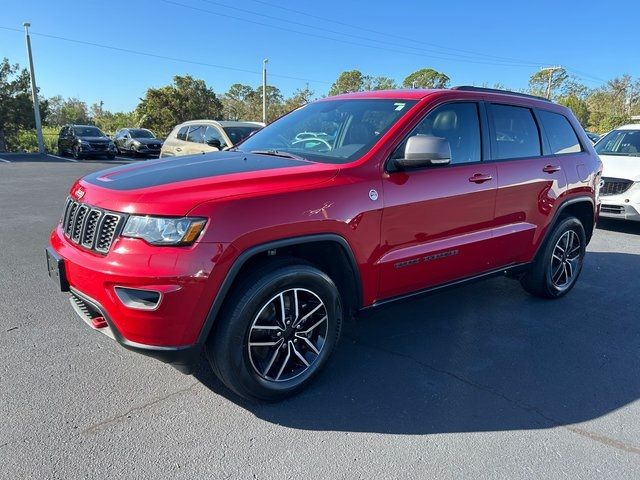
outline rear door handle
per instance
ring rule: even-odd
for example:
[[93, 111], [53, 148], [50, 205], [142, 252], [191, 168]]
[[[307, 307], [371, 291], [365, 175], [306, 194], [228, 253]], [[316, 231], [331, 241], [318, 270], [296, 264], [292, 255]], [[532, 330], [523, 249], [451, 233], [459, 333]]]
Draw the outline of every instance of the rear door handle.
[[479, 184], [492, 180], [493, 178], [491, 175], [478, 173], [469, 178], [469, 182], [471, 182]]
[[561, 167], [557, 165], [547, 165], [541, 170], [546, 173], [553, 173], [557, 172], [561, 170]]

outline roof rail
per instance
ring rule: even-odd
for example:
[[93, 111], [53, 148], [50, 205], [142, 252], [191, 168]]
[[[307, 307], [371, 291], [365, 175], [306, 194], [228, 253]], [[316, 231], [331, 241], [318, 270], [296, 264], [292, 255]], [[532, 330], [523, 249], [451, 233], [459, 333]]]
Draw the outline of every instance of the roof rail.
[[544, 97], [506, 90], [490, 88], [470, 86], [463, 85], [465, 86], [456, 86], [451, 88], [452, 90], [471, 91], [494, 93], [505, 94], [525, 97], [550, 102], [552, 101]]

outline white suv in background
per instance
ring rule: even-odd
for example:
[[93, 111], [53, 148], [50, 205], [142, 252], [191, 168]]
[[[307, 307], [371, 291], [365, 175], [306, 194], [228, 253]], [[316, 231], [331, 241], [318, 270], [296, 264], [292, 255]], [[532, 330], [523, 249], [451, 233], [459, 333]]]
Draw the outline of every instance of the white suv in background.
[[161, 150], [160, 157], [191, 155], [217, 151], [234, 146], [256, 131], [262, 128], [264, 124], [256, 122], [199, 120], [193, 120], [177, 125], [165, 140]]
[[610, 132], [604, 136], [596, 143], [595, 148], [603, 163], [603, 182], [600, 192], [601, 205], [600, 216], [604, 217], [640, 221], [640, 124], [631, 124], [622, 126]]

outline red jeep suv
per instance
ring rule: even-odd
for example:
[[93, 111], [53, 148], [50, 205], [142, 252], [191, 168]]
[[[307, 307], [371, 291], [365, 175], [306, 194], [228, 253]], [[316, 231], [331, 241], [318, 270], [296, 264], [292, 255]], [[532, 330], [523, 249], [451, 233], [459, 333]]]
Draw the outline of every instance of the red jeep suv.
[[226, 385], [243, 397], [270, 401], [292, 394], [306, 385], [325, 364], [339, 340], [342, 322], [361, 310], [489, 275], [506, 274], [520, 280], [525, 290], [539, 297], [556, 298], [566, 294], [576, 283], [597, 216], [601, 163], [584, 131], [568, 109], [541, 98], [490, 89], [461, 87], [445, 90], [396, 90], [347, 94], [320, 100], [293, 111], [228, 151], [119, 166], [85, 176], [71, 187], [59, 225], [52, 231], [46, 253], [49, 273], [63, 291], [69, 291], [74, 309], [90, 326], [111, 336], [123, 346], [165, 361], [188, 373], [204, 348], [214, 371]]

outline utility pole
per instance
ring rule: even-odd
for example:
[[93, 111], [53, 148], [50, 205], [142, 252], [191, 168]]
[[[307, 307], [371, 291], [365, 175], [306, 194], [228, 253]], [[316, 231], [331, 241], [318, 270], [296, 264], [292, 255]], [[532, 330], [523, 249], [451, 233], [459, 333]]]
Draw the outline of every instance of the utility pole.
[[45, 152], [42, 130], [40, 113], [36, 82], [33, 63], [30, 37], [28, 29], [32, 25], [28, 22], [24, 22], [23, 25], [25, 29], [26, 46], [28, 55], [30, 74], [31, 86], [34, 112], [34, 116], [36, 128], [36, 133], [38, 144], [38, 149], [40, 154], [44, 154]]
[[546, 98], [549, 99], [551, 98], [551, 91], [553, 75], [555, 71], [560, 70], [563, 68], [560, 66], [553, 66], [551, 67], [541, 68], [540, 72], [548, 71], [549, 73], [548, 84], [546, 94]]
[[266, 126], [267, 120], [267, 94], [266, 90], [267, 86], [267, 67], [268, 59], [264, 59], [263, 62], [262, 78], [263, 88], [263, 110], [262, 121]]

